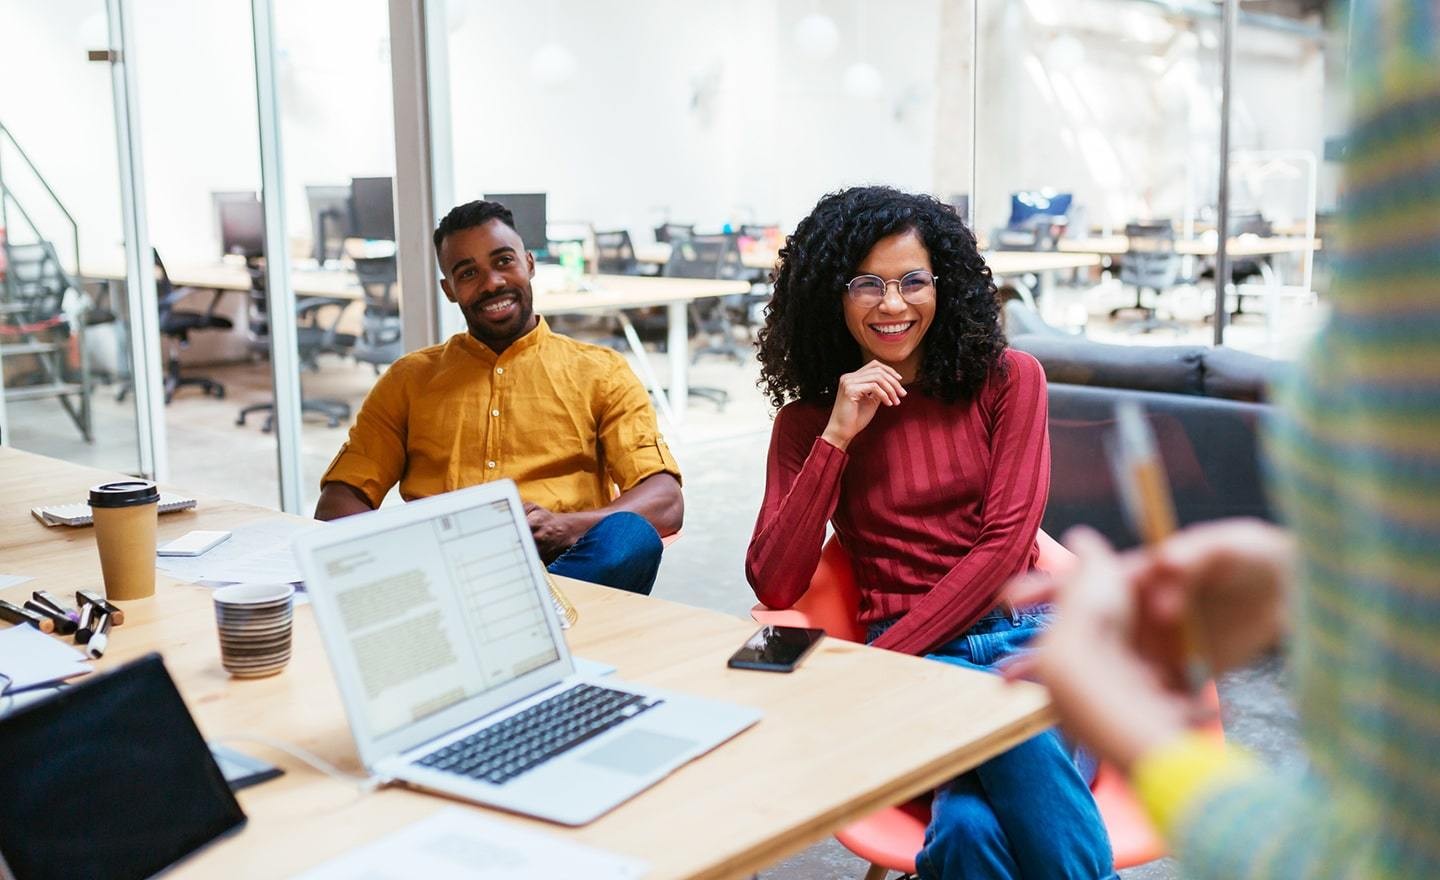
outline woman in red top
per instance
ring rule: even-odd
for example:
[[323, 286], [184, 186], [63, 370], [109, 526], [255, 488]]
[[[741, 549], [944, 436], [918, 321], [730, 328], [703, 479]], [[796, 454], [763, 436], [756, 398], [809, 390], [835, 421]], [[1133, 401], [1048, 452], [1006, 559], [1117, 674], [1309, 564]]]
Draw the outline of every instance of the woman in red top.
[[[1005, 581], [1032, 566], [1050, 479], [1045, 381], [1037, 361], [1004, 345], [995, 286], [972, 235], [952, 209], [931, 197], [864, 186], [825, 196], [786, 241], [760, 346], [763, 385], [778, 408], [769, 452], [765, 497], [747, 555], [746, 575], [759, 600], [773, 608], [788, 608], [804, 593], [817, 566], [828, 521], [849, 553], [861, 594], [860, 615], [873, 645], [986, 670], [1028, 642], [1044, 624], [1044, 614], [1013, 614], [997, 602]], [[938, 789], [918, 868], [922, 878], [1105, 878], [1114, 876], [1108, 840], [1088, 789], [1055, 731], [1046, 732]]]

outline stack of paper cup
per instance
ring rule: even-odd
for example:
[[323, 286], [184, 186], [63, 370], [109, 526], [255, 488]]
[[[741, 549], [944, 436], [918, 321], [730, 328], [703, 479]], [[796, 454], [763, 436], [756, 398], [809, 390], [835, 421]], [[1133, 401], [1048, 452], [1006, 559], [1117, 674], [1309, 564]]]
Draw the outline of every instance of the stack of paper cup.
[[239, 677], [262, 677], [277, 673], [286, 665], [291, 655], [294, 587], [289, 584], [239, 584], [215, 590], [214, 602], [219, 635], [222, 666], [233, 675]]

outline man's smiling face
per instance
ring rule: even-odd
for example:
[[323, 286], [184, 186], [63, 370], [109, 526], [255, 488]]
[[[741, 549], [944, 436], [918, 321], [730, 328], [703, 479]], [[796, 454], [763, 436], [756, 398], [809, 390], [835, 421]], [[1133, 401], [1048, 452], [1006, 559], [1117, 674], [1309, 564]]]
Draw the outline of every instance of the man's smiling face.
[[535, 327], [531, 281], [534, 275], [534, 260], [516, 231], [498, 218], [480, 225], [455, 232], [445, 237], [438, 253], [443, 272], [442, 287], [448, 299], [461, 308], [471, 335], [499, 354]]

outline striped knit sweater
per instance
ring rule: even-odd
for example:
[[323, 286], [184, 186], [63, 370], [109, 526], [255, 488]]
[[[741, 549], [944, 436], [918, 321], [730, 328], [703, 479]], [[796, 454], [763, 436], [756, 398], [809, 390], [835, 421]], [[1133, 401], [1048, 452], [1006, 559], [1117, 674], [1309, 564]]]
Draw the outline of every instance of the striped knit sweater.
[[1303, 564], [1292, 650], [1305, 747], [1311, 765], [1304, 775], [1253, 773], [1207, 788], [1182, 808], [1174, 841], [1189, 878], [1440, 878], [1440, 42], [1440, 1], [1354, 0], [1349, 58], [1353, 121], [1331, 319], [1279, 397], [1279, 415], [1269, 434], [1274, 486], [1300, 541]]
[[764, 499], [746, 559], [746, 575], [760, 601], [773, 608], [789, 608], [806, 590], [819, 562], [827, 520], [850, 555], [861, 594], [860, 621], [867, 624], [899, 618], [873, 645], [901, 652], [921, 655], [957, 637], [994, 605], [1006, 581], [1033, 566], [1037, 554], [1035, 537], [1045, 508], [1050, 472], [1045, 378], [1040, 364], [1028, 354], [1009, 349], [1004, 356], [1004, 370], [993, 371], [974, 402], [949, 404], [914, 388], [898, 407], [881, 407], [844, 452], [821, 439], [832, 407], [825, 401], [793, 401], [778, 412], [772, 433]]

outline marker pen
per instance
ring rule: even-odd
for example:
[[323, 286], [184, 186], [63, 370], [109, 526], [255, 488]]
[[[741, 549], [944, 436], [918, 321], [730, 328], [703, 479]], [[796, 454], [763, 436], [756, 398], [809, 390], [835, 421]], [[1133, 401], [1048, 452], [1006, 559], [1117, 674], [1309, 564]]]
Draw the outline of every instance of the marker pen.
[[112, 625], [118, 626], [124, 624], [124, 614], [123, 610], [111, 603], [102, 595], [91, 590], [76, 590], [77, 603], [90, 604], [96, 606], [97, 610], [107, 614], [113, 618]]
[[92, 636], [96, 617], [95, 606], [88, 603], [81, 604], [75, 637], [76, 644], [86, 644]]
[[53, 622], [53, 631], [59, 635], [71, 635], [77, 630], [77, 622], [39, 602], [32, 600], [26, 600], [23, 607]]
[[54, 631], [55, 625], [51, 619], [42, 616], [29, 609], [18, 606], [4, 600], [0, 600], [0, 620], [4, 620], [14, 624], [29, 624], [44, 633], [50, 633]]
[[95, 624], [95, 629], [88, 642], [86, 650], [89, 656], [97, 659], [102, 656], [108, 644], [108, 631], [110, 627], [110, 615], [106, 614], [101, 616]]
[[49, 592], [44, 590], [37, 590], [32, 593], [32, 599], [36, 602], [49, 608], [56, 613], [69, 618], [73, 621], [78, 620], [78, 611], [62, 603], [59, 599]]

